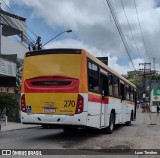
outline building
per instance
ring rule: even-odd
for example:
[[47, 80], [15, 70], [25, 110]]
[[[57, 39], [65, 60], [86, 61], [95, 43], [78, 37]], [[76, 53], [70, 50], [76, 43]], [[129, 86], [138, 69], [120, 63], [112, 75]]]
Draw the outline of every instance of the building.
[[19, 58], [23, 58], [24, 54], [27, 50], [26, 41], [26, 19], [22, 17], [18, 16], [2, 10], [0, 10], [1, 17], [0, 22], [1, 20], [0, 42], [0, 92], [5, 92], [14, 93], [14, 92], [16, 85], [16, 69], [17, 57]]

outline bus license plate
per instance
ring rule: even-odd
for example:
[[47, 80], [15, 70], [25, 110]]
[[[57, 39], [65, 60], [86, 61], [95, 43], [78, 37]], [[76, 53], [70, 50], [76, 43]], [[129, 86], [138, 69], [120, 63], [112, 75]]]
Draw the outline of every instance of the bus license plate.
[[46, 108], [45, 107], [44, 112], [55, 112], [55, 108]]

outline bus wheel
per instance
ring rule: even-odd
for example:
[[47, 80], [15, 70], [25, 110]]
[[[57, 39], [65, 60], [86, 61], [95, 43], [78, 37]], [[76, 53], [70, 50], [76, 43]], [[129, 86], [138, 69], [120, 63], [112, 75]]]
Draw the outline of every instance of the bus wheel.
[[114, 113], [111, 113], [110, 116], [109, 126], [107, 128], [107, 132], [108, 134], [112, 134], [114, 129], [115, 123], [115, 117]]
[[132, 113], [131, 112], [130, 120], [124, 123], [128, 126], [131, 126], [132, 117]]

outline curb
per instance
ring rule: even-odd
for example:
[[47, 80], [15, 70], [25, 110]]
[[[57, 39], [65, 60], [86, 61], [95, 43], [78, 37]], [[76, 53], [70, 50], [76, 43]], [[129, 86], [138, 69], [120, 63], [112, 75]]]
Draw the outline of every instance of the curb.
[[39, 128], [41, 126], [35, 126], [31, 127], [28, 127], [16, 128], [4, 130], [2, 130], [2, 129], [1, 127], [0, 133], [9, 132], [17, 130], [22, 130], [35, 128]]

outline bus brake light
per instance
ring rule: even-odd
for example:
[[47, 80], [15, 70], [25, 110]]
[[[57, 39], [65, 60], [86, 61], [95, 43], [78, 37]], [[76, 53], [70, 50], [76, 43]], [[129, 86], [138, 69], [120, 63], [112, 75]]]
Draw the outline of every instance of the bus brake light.
[[24, 93], [21, 97], [21, 110], [22, 112], [26, 112], [26, 106], [25, 101], [25, 97]]
[[84, 102], [84, 101], [83, 97], [79, 94], [78, 95], [77, 104], [75, 113], [78, 114], [83, 112]]

